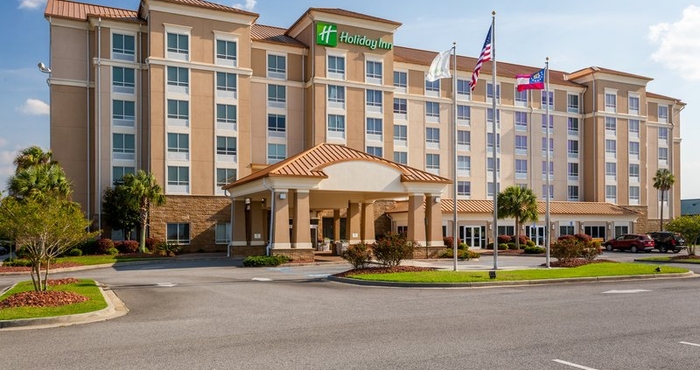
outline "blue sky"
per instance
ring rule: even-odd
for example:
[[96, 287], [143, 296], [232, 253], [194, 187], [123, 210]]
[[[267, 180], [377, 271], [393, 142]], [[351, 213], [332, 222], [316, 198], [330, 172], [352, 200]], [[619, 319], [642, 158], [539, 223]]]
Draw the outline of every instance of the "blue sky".
[[[544, 66], [545, 57], [550, 57], [550, 68], [570, 72], [589, 66], [600, 66], [654, 78], [648, 85], [648, 91], [682, 99], [687, 105], [681, 116], [682, 154], [681, 192], [683, 198], [700, 198], [700, 157], [695, 150], [700, 145], [700, 2], [669, 0], [662, 2], [647, 0], [590, 0], [584, 3], [558, 0], [523, 1], [511, 0], [479, 1], [439, 0], [428, 3], [423, 0], [384, 1], [372, 0], [329, 0], [317, 1], [295, 0], [213, 0], [221, 4], [243, 8], [261, 14], [258, 23], [287, 28], [310, 7], [336, 7], [394, 20], [403, 23], [395, 35], [395, 45], [438, 51], [447, 50], [455, 40], [459, 55], [478, 56], [491, 20], [491, 11], [496, 11], [496, 58], [501, 61], [532, 66]], [[39, 145], [46, 149], [71, 143], [49, 143], [49, 93], [45, 75], [37, 67], [38, 61], [49, 62], [49, 27], [43, 16], [46, 0], [0, 0], [0, 30], [4, 37], [0, 38], [0, 174], [0, 190], [5, 189], [8, 177], [13, 173], [12, 161], [18, 150], [31, 145]], [[86, 0], [85, 2], [136, 10], [140, 0]]]

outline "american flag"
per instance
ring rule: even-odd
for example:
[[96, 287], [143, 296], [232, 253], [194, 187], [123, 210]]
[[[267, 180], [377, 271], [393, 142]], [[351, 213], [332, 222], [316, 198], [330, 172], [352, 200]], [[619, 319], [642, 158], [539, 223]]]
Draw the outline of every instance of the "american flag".
[[491, 59], [491, 49], [492, 45], [491, 43], [492, 25], [489, 29], [486, 39], [483, 46], [482, 50], [472, 74], [470, 83], [470, 87], [472, 91], [475, 89], [478, 79], [480, 70], [482, 66], [483, 62], [490, 61]]

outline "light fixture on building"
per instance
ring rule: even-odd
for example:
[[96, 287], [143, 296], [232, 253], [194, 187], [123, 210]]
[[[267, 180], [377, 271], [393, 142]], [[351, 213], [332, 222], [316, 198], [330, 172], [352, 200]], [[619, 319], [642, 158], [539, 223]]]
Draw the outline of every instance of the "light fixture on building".
[[279, 199], [283, 199], [283, 200], [287, 198], [287, 194], [285, 193], [280, 193], [279, 195]]
[[439, 196], [434, 198], [435, 199], [435, 203], [439, 203], [441, 202], [441, 198]]
[[53, 71], [42, 62], [39, 62], [38, 65], [37, 65], [41, 72], [49, 74]]

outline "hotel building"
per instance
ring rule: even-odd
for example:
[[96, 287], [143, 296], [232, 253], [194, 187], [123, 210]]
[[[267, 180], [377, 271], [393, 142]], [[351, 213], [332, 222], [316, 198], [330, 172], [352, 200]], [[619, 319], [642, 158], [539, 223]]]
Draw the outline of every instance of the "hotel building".
[[[119, 9], [64, 0], [48, 0], [45, 15], [50, 25], [51, 150], [74, 184], [74, 198], [100, 229], [109, 230], [102, 217], [102, 194], [127, 174], [142, 169], [153, 173], [167, 196], [167, 204], [152, 211], [149, 235], [186, 245], [187, 250], [222, 250], [231, 245], [238, 254], [259, 253], [265, 245], [284, 251], [299, 249], [307, 253], [319, 238], [372, 241], [386, 230], [406, 231], [413, 240], [438, 248], [443, 234], [452, 235], [453, 198], [458, 197], [459, 234], [473, 246], [483, 245], [491, 234], [492, 199], [499, 190], [514, 185], [530, 187], [543, 202], [549, 172], [553, 235], [585, 232], [598, 238], [657, 229], [661, 212], [666, 220], [680, 215], [680, 115], [684, 102], [647, 91], [651, 78], [594, 66], [571, 72], [550, 70], [550, 92], [535, 90], [516, 92], [515, 74], [531, 74], [542, 68], [498, 62], [496, 86], [492, 85], [491, 62], [484, 63], [476, 90], [470, 91], [468, 83], [476, 58], [457, 56], [456, 109], [453, 104], [452, 78], [428, 82], [425, 75], [436, 52], [394, 45], [394, 36], [402, 23], [341, 9], [309, 8], [288, 28], [257, 24], [258, 14], [200, 0], [142, 0], [138, 10]], [[677, 180], [662, 205], [652, 179], [659, 168], [669, 168]], [[540, 243], [546, 228], [542, 214], [539, 221], [522, 229]], [[499, 233], [514, 234], [513, 220], [499, 220]], [[549, 134], [550, 162], [546, 162], [547, 130]], [[498, 177], [498, 187], [492, 182], [494, 169]], [[458, 181], [454, 195], [451, 180]]]

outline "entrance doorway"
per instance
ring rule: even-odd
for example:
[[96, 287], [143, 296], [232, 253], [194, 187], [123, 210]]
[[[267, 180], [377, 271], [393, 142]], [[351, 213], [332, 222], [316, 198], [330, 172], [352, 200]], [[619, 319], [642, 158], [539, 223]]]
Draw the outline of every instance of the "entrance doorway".
[[545, 245], [545, 226], [526, 226], [526, 234], [536, 245], [543, 246]]
[[482, 244], [483, 226], [460, 226], [460, 238], [468, 247], [477, 248], [481, 248]]

